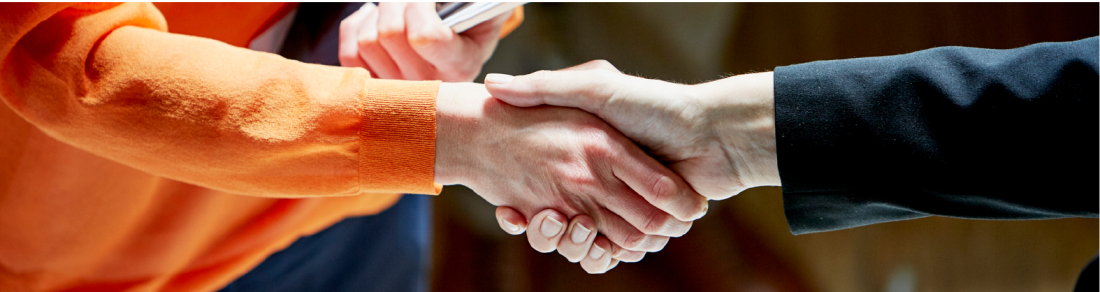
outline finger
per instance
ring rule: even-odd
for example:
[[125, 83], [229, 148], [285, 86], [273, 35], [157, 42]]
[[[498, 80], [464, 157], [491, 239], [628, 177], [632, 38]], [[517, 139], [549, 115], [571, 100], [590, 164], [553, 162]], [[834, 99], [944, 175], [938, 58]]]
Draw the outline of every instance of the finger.
[[486, 76], [485, 83], [486, 87], [493, 96], [515, 106], [527, 107], [545, 104], [566, 107], [580, 108], [591, 113], [599, 115], [600, 111], [613, 95], [625, 75], [605, 70], [559, 71], [544, 71], [513, 77], [501, 74], [490, 74]]
[[[465, 75], [469, 72], [453, 72], [460, 70], [468, 71], [475, 64], [480, 67], [481, 58], [480, 54], [472, 54], [471, 49], [467, 45], [466, 40], [457, 36], [450, 28], [443, 25], [442, 21], [434, 9], [434, 4], [426, 1], [421, 3], [410, 3], [407, 12], [407, 39], [410, 46], [417, 54], [436, 69], [440, 75]], [[448, 81], [461, 81], [459, 80], [444, 80]]]
[[597, 235], [596, 225], [593, 219], [586, 215], [576, 215], [571, 221], [563, 239], [559, 241], [558, 248], [559, 253], [571, 262], [575, 263], [581, 260], [588, 253], [593, 241]]
[[530, 244], [534, 250], [544, 253], [547, 253], [555, 250], [564, 233], [565, 227], [563, 222], [567, 222], [566, 217], [560, 213], [552, 209], [548, 209], [538, 213], [529, 221], [536, 229], [526, 233]]
[[601, 274], [607, 271], [612, 261], [610, 250], [610, 242], [605, 238], [601, 236], [595, 239], [590, 250], [584, 258], [580, 262], [583, 269], [590, 274]]
[[620, 261], [619, 259], [615, 259], [613, 258], [610, 265], [606, 270], [609, 271], [613, 269], [618, 265]]
[[459, 34], [459, 36], [469, 39], [476, 43], [482, 43], [495, 42], [500, 39], [500, 32], [502, 29], [504, 24], [512, 15], [512, 13], [503, 13], [489, 20], [483, 22]]
[[456, 35], [451, 28], [445, 27], [434, 10], [430, 8], [431, 4], [423, 4], [430, 7], [409, 15], [409, 36], [410, 44], [417, 53], [436, 68], [438, 74], [446, 81], [472, 81], [479, 74], [482, 67], [492, 54], [498, 44], [500, 31], [511, 13], [503, 14]]
[[647, 252], [641, 251], [634, 251], [625, 249], [611, 241], [611, 254], [614, 259], [619, 260], [625, 262], [637, 262], [644, 258]]
[[360, 10], [365, 12], [364, 18], [360, 27], [357, 38], [358, 40], [358, 54], [371, 70], [375, 77], [386, 79], [404, 79], [391, 57], [381, 45], [379, 37], [378, 25], [380, 10], [375, 4], [367, 3]]
[[617, 214], [606, 208], [598, 208], [596, 219], [601, 235], [604, 236], [612, 242], [623, 248], [635, 251], [658, 251], [662, 249], [668, 240], [667, 236], [645, 234]]
[[708, 203], [707, 198], [697, 193], [678, 175], [640, 149], [624, 141], [623, 148], [619, 155], [614, 155], [609, 163], [614, 175], [622, 181], [654, 207], [674, 217], [676, 222], [664, 222], [651, 220], [664, 220], [664, 217], [653, 217], [649, 222], [644, 222], [648, 227], [641, 230], [649, 234], [658, 234], [679, 237], [688, 231], [681, 222], [695, 220], [705, 215], [708, 209]]
[[367, 14], [365, 10], [361, 8], [350, 15], [340, 22], [339, 33], [338, 58], [341, 66], [348, 67], [361, 67], [366, 68], [366, 63], [359, 57], [359, 47], [358, 40], [359, 30]]
[[435, 69], [413, 50], [409, 44], [406, 28], [406, 12], [412, 7], [406, 3], [381, 3], [379, 7], [378, 35], [381, 45], [392, 58], [403, 78], [409, 80], [423, 80], [436, 79], [432, 73]]
[[527, 227], [527, 223], [525, 217], [519, 212], [512, 208], [504, 206], [496, 207], [495, 213], [498, 223], [504, 231], [510, 234], [517, 235], [524, 233]]
[[618, 73], [622, 72], [609, 62], [603, 59], [599, 59], [586, 62], [582, 64], [571, 67], [566, 68], [557, 70], [555, 71], [574, 71], [597, 70], [603, 70]]
[[608, 194], [597, 198], [605, 208], [617, 214], [643, 234], [678, 237], [686, 233], [692, 225], [692, 221], [682, 221], [652, 205], [625, 184], [619, 183], [612, 188], [618, 195]]

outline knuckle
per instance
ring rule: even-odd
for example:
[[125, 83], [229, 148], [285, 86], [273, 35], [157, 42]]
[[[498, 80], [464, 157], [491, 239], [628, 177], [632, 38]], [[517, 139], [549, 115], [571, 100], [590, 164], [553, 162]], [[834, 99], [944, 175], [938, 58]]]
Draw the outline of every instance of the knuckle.
[[624, 238], [623, 242], [620, 246], [625, 249], [632, 250], [638, 250], [642, 249], [646, 241], [646, 236], [645, 234], [633, 232], [629, 234]]
[[625, 248], [624, 248], [617, 244], [612, 244], [610, 248], [611, 257], [617, 259], [623, 257], [627, 254], [631, 252]]
[[405, 38], [405, 28], [399, 24], [383, 23], [379, 23], [378, 32], [379, 38], [383, 40], [399, 38]]
[[612, 258], [617, 259], [621, 261], [628, 262], [635, 262], [639, 261], [646, 255], [646, 251], [638, 251], [623, 249], [621, 247], [617, 253], [612, 254]]
[[357, 40], [360, 47], [371, 47], [376, 45], [379, 39], [378, 34], [374, 33], [367, 33], [359, 35]]
[[591, 138], [584, 142], [582, 146], [585, 154], [596, 161], [611, 161], [617, 153], [609, 147], [608, 142], [610, 140], [605, 138], [606, 134], [605, 132], [596, 130], [594, 131], [585, 131], [581, 130], [580, 132]]
[[639, 251], [628, 250], [624, 248], [619, 248], [611, 254], [612, 258], [617, 259], [621, 261], [628, 262], [634, 262], [641, 259], [647, 252]]
[[670, 216], [663, 213], [655, 212], [654, 214], [649, 216], [645, 222], [641, 231], [647, 234], [653, 235], [656, 234], [660, 234], [667, 229], [667, 227], [671, 225], [672, 221], [677, 221]]
[[581, 163], [569, 163], [565, 165], [559, 166], [556, 176], [568, 185], [577, 188], [573, 191], [580, 193], [589, 193], [591, 192], [590, 188], [596, 188], [599, 184], [599, 180], [593, 176], [588, 166]]
[[406, 35], [406, 39], [410, 44], [417, 45], [424, 45], [429, 44], [437, 40], [433, 37], [432, 37], [430, 33], [427, 33], [422, 30], [415, 30], [409, 31]]
[[[674, 197], [675, 189], [675, 185], [669, 177], [662, 175], [658, 175], [650, 184], [650, 190], [653, 204], [660, 206], [666, 206], [671, 203], [671, 202]], [[678, 213], [673, 215], [679, 215]]]
[[450, 41], [449, 35], [443, 33], [431, 27], [428, 27], [408, 32], [407, 39], [410, 44], [424, 46], [440, 43], [444, 43]]
[[527, 75], [526, 77], [530, 82], [533, 86], [535, 90], [540, 91], [544, 89], [544, 84], [548, 81], [552, 79], [553, 72], [546, 70], [540, 70]]

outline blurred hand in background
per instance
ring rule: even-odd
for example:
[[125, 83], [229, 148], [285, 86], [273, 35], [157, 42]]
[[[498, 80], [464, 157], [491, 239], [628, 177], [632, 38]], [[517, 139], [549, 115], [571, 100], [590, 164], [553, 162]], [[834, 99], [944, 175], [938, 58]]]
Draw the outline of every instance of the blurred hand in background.
[[377, 5], [368, 3], [341, 22], [340, 31], [339, 59], [343, 67], [365, 67], [375, 78], [411, 80], [441, 80], [449, 82], [471, 81], [478, 76], [483, 64], [489, 59], [497, 45], [501, 29], [512, 13], [505, 13], [476, 26], [460, 34], [455, 34], [451, 28], [444, 26], [436, 11], [434, 2], [393, 3], [384, 2]]

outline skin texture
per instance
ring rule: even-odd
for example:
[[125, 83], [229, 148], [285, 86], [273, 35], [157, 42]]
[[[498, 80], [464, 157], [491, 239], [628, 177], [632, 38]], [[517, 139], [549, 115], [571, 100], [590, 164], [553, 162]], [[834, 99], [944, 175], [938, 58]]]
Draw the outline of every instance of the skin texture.
[[455, 34], [450, 28], [443, 26], [432, 2], [396, 3], [384, 2], [377, 5], [368, 3], [341, 22], [340, 33], [339, 60], [342, 66], [367, 68], [374, 78], [412, 80], [441, 80], [449, 82], [472, 81], [480, 72], [482, 66], [489, 58], [497, 45], [502, 26], [511, 14], [505, 13], [470, 29], [461, 34]]
[[[690, 228], [690, 221], [703, 216], [707, 201], [694, 191], [678, 176], [648, 156], [622, 135], [591, 115], [559, 108], [525, 112], [491, 98], [481, 85], [445, 84], [440, 86], [437, 121], [436, 181], [442, 184], [466, 184], [493, 204], [515, 207], [504, 210], [524, 219], [503, 222], [524, 222], [520, 225], [501, 225], [508, 232], [524, 232], [527, 222], [538, 222], [540, 230], [547, 229], [549, 235], [541, 237], [528, 233], [531, 245], [541, 252], [557, 251], [591, 272], [601, 272], [617, 264], [619, 260], [638, 261], [648, 251], [660, 250], [671, 236], [680, 236]], [[367, 68], [374, 77], [389, 79], [463, 81], [472, 80], [495, 48], [506, 14], [457, 35], [443, 25], [430, 3], [382, 3], [365, 5], [341, 23], [339, 54], [342, 65]], [[523, 216], [547, 208], [553, 208], [574, 217], [571, 221], [555, 211], [555, 220], [545, 220], [546, 216]], [[572, 242], [573, 232], [587, 233], [579, 243]], [[547, 228], [561, 226], [555, 233]]]
[[[557, 230], [547, 233], [558, 239], [579, 224], [592, 233], [584, 239], [585, 247], [567, 248], [564, 253], [574, 260], [588, 251], [589, 242], [594, 241], [597, 230], [619, 246], [636, 251], [656, 251], [662, 248], [670, 236], [681, 236], [691, 227], [690, 221], [705, 214], [706, 199], [694, 192], [680, 177], [654, 159], [597, 117], [579, 110], [556, 107], [517, 108], [491, 97], [482, 85], [470, 83], [443, 83], [440, 88], [437, 104], [437, 125], [435, 179], [439, 184], [465, 184], [493, 205], [513, 207], [519, 214], [533, 214], [544, 209], [553, 208], [571, 217], [585, 213], [590, 219], [557, 217]], [[555, 244], [535, 245], [537, 250], [548, 252], [559, 247]]]
[[[587, 63], [568, 70], [537, 72], [519, 77], [491, 74], [486, 79], [486, 86], [493, 96], [516, 106], [538, 106], [549, 105], [578, 108], [597, 115], [643, 147], [651, 154], [683, 177], [693, 189], [710, 199], [723, 200], [755, 186], [779, 185], [775, 146], [772, 77], [771, 73], [746, 74], [699, 85], [685, 85], [645, 79], [622, 74], [607, 62], [602, 60]], [[524, 224], [519, 217], [503, 206], [497, 212], [499, 221], [515, 225]], [[529, 240], [533, 242], [561, 242], [553, 239], [528, 232]]]

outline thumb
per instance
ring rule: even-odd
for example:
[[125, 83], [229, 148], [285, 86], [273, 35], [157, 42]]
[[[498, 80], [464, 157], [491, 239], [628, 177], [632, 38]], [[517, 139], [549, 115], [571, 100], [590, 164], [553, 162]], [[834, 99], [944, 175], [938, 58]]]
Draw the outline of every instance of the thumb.
[[578, 108], [597, 115], [601, 109], [614, 94], [620, 82], [621, 73], [605, 70], [583, 70], [581, 71], [540, 71], [521, 76], [513, 76], [501, 74], [488, 74], [485, 78], [485, 85], [490, 94], [499, 99], [515, 106], [526, 107], [541, 105], [548, 105]]

